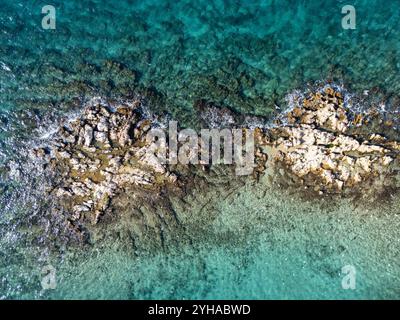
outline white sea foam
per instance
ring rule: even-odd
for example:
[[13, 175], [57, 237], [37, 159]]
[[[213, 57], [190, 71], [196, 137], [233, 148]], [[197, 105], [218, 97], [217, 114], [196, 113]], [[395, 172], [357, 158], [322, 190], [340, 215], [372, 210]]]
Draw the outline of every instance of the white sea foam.
[[4, 62], [0, 61], [0, 65], [1, 69], [8, 72], [12, 72], [12, 71]]

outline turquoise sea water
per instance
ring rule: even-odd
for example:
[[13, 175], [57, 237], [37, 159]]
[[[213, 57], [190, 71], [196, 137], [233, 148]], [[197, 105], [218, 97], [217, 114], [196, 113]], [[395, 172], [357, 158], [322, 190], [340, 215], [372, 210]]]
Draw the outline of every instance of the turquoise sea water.
[[[299, 204], [299, 200], [284, 191], [279, 195], [271, 188], [263, 184], [254, 186], [248, 185], [237, 190], [235, 194], [215, 200], [210, 205], [215, 215], [212, 221], [202, 218], [202, 234], [193, 237], [193, 243], [170, 246], [166, 251], [133, 257], [117, 252], [118, 244], [113, 250], [90, 252], [82, 263], [59, 265], [59, 287], [53, 291], [46, 292], [42, 297], [55, 298], [159, 299], [281, 299], [397, 299], [399, 294], [399, 240], [396, 235], [399, 227], [398, 201], [390, 206], [368, 209], [345, 202], [332, 205], [329, 201], [307, 202]], [[356, 290], [346, 290], [342, 289], [342, 280], [345, 275], [341, 270], [345, 265], [353, 265], [356, 269]], [[187, 225], [190, 229], [194, 225], [187, 221]], [[381, 212], [382, 208], [391, 212]]]
[[[34, 188], [44, 177], [32, 170], [32, 165], [21, 156], [38, 138], [56, 127], [61, 116], [79, 111], [83, 102], [95, 96], [114, 98], [129, 96], [133, 92], [147, 95], [153, 112], [169, 114], [184, 126], [197, 126], [199, 120], [193, 104], [203, 99], [242, 113], [260, 115], [271, 118], [285, 106], [285, 96], [295, 90], [303, 90], [309, 84], [332, 81], [343, 85], [356, 96], [369, 89], [368, 103], [385, 103], [386, 110], [399, 110], [400, 1], [383, 2], [378, 0], [342, 1], [241, 1], [220, 0], [194, 1], [147, 0], [137, 1], [51, 1], [56, 9], [56, 30], [41, 29], [41, 9], [48, 1], [19, 1], [1, 0], [0, 7], [0, 298], [112, 298], [135, 299], [158, 298], [253, 298], [257, 299], [326, 298], [400, 298], [399, 194], [394, 194], [391, 202], [368, 207], [345, 200], [305, 202], [284, 190], [274, 189], [266, 182], [238, 189], [223, 200], [199, 196], [191, 209], [187, 207], [181, 212], [181, 226], [172, 237], [178, 239], [156, 250], [138, 250], [129, 244], [124, 233], [134, 226], [116, 224], [107, 230], [115, 241], [106, 245], [99, 241], [88, 247], [59, 246], [59, 254], [49, 253], [48, 246], [51, 239], [32, 240], [37, 224], [44, 219], [35, 193], [40, 193], [40, 188]], [[57, 272], [57, 289], [43, 291], [40, 283], [42, 266], [52, 264]], [[357, 270], [357, 290], [343, 290], [341, 267], [352, 264]], [[348, 4], [356, 7], [356, 30], [343, 30], [341, 8]], [[9, 178], [10, 172], [2, 165], [11, 160], [21, 172], [17, 182]], [[194, 220], [185, 218], [192, 212], [199, 215]]]

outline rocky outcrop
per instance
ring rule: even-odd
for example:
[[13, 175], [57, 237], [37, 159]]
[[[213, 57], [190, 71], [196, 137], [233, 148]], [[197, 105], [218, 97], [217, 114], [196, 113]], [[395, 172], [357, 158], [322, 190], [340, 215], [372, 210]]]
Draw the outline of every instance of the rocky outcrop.
[[265, 166], [277, 164], [282, 165], [296, 183], [319, 193], [330, 192], [340, 193], [355, 187], [362, 188], [369, 188], [372, 184], [383, 186], [397, 183], [395, 177], [399, 169], [399, 160], [400, 146], [398, 142], [387, 139], [379, 133], [371, 133], [367, 136], [354, 134], [350, 128], [357, 126], [364, 116], [360, 114], [356, 115], [344, 106], [342, 94], [328, 87], [322, 91], [314, 93], [304, 99], [290, 111], [286, 115], [286, 124], [279, 123], [276, 127], [258, 134], [259, 154], [269, 154], [271, 161]]
[[[168, 190], [179, 189], [183, 197], [187, 196], [187, 191], [195, 188], [195, 181], [203, 181], [206, 186], [210, 179], [210, 173], [218, 164], [203, 165], [201, 161], [196, 165], [180, 164], [174, 165], [161, 162], [155, 154], [169, 153], [168, 146], [147, 139], [147, 132], [156, 126], [154, 119], [143, 111], [141, 99], [110, 105], [92, 101], [76, 119], [62, 125], [49, 146], [33, 150], [36, 157], [44, 160], [56, 177], [51, 193], [67, 215], [67, 221], [73, 225], [88, 222], [96, 224], [104, 213], [118, 205], [113, 200], [123, 199], [125, 194], [132, 193], [132, 197], [125, 197], [126, 202], [137, 205], [138, 216], [145, 212], [144, 221], [159, 221], [154, 230], [163, 230], [166, 216], [155, 212], [157, 207], [170, 207]], [[202, 103], [200, 116], [208, 127], [215, 128], [218, 123], [229, 129], [241, 127], [244, 133], [261, 123], [255, 130], [255, 154], [254, 177], [270, 176], [280, 183], [280, 177], [288, 177], [291, 184], [310, 194], [343, 194], [357, 190], [381, 191], [386, 188], [399, 188], [398, 178], [400, 143], [385, 134], [384, 130], [360, 130], [372, 118], [367, 114], [355, 114], [345, 106], [341, 93], [329, 87], [301, 99], [271, 127], [267, 127], [263, 118], [238, 116], [228, 109], [217, 110], [215, 105]], [[187, 148], [188, 153], [198, 153], [201, 148]], [[234, 180], [232, 176], [226, 177], [220, 175], [218, 179]], [[178, 223], [171, 214], [170, 226]], [[231, 175], [227, 169], [223, 175]], [[142, 234], [147, 234], [144, 226]], [[150, 208], [143, 209], [148, 204]]]
[[[100, 103], [90, 104], [82, 113], [80, 117], [61, 127], [54, 140], [47, 158], [55, 171], [59, 173], [59, 185], [52, 192], [63, 204], [66, 209], [71, 213], [70, 221], [89, 221], [96, 223], [101, 215], [108, 209], [112, 198], [126, 187], [134, 185], [154, 190], [163, 185], [175, 182], [177, 178], [173, 173], [169, 172], [165, 166], [155, 155], [160, 147], [146, 139], [146, 134], [153, 124], [143, 116], [140, 110], [141, 101], [138, 100], [110, 107]], [[42, 149], [36, 149], [35, 154], [44, 158], [47, 154]]]

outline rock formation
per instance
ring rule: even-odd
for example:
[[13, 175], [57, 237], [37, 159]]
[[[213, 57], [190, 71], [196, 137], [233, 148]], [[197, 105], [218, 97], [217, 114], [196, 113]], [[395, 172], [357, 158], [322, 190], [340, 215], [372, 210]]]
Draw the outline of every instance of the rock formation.
[[100, 103], [92, 104], [85, 108], [80, 117], [61, 127], [50, 149], [50, 153], [43, 149], [36, 149], [36, 154], [42, 157], [47, 157], [54, 171], [59, 172], [60, 183], [52, 192], [64, 205], [71, 214], [70, 221], [89, 221], [96, 223], [101, 215], [107, 210], [113, 197], [127, 186], [137, 185], [154, 190], [159, 186], [170, 183], [174, 183], [177, 179], [155, 155], [159, 148], [154, 142], [146, 140], [146, 134], [153, 125], [149, 119], [145, 118], [140, 110], [141, 101], [135, 100], [128, 103], [115, 106], [112, 108]]
[[[146, 138], [147, 132], [155, 126], [154, 120], [142, 110], [142, 100], [135, 100], [110, 106], [103, 103], [89, 103], [80, 116], [68, 123], [62, 125], [49, 146], [34, 150], [37, 157], [43, 159], [58, 179], [50, 192], [61, 205], [71, 225], [89, 222], [96, 224], [101, 216], [110, 208], [112, 199], [136, 185], [139, 189], [137, 194], [147, 193], [147, 199], [164, 199], [159, 191], [165, 187], [190, 187], [192, 179], [203, 169], [202, 164], [175, 166], [161, 162], [156, 155], [159, 151], [168, 152], [168, 147]], [[366, 133], [355, 129], [368, 122], [368, 114], [356, 114], [344, 105], [342, 94], [331, 88], [326, 88], [303, 98], [272, 127], [260, 127], [255, 129], [255, 156], [254, 177], [260, 177], [265, 174], [276, 173], [286, 176], [295, 187], [300, 186], [307, 192], [321, 194], [330, 193], [343, 194], [357, 190], [367, 189], [378, 192], [387, 187], [399, 188], [398, 180], [400, 143], [391, 138], [385, 137], [384, 129]], [[241, 117], [226, 109], [215, 111], [216, 106], [204, 104], [201, 109], [204, 114], [199, 116], [213, 128], [219, 120], [227, 127], [241, 126], [243, 130], [250, 130], [250, 123], [261, 123], [263, 119]]]
[[349, 109], [345, 107], [341, 93], [328, 87], [322, 91], [314, 93], [304, 99], [290, 111], [286, 115], [286, 124], [278, 123], [276, 127], [258, 134], [259, 154], [268, 154], [271, 161], [265, 166], [281, 165], [296, 183], [319, 193], [330, 192], [340, 193], [353, 188], [369, 188], [372, 184], [383, 186], [397, 183], [396, 178], [399, 166], [400, 143], [389, 140], [379, 133], [371, 133], [367, 136], [359, 134], [353, 134], [351, 128], [358, 125], [366, 115], [352, 113]]

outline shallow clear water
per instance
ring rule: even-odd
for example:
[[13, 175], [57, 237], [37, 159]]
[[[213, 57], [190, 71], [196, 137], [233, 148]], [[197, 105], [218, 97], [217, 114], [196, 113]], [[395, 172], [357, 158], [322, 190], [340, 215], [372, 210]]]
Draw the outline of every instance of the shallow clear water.
[[[212, 204], [213, 210], [219, 213], [207, 226], [203, 235], [194, 238], [194, 243], [188, 246], [184, 244], [171, 247], [167, 253], [157, 252], [150, 256], [131, 257], [109, 250], [105, 252], [93, 252], [84, 263], [73, 266], [61, 266], [59, 287], [45, 296], [50, 298], [167, 299], [287, 299], [371, 299], [398, 298], [400, 290], [399, 278], [400, 272], [397, 231], [400, 225], [398, 202], [384, 208], [389, 213], [381, 213], [382, 207], [367, 211], [346, 202], [333, 205], [324, 200], [299, 204], [299, 200], [283, 191], [279, 195], [264, 184], [239, 188], [238, 193]], [[356, 269], [356, 290], [345, 290], [341, 287], [344, 275], [341, 270], [344, 265], [353, 265]], [[225, 242], [224, 237], [230, 238]]]
[[[56, 127], [60, 116], [78, 111], [82, 102], [94, 96], [121, 97], [136, 92], [148, 95], [154, 112], [169, 114], [185, 126], [198, 126], [198, 118], [193, 106], [201, 98], [240, 112], [272, 117], [285, 107], [284, 97], [295, 89], [303, 90], [309, 83], [335, 81], [357, 95], [368, 89], [372, 103], [385, 103], [387, 110], [397, 110], [399, 105], [400, 6], [397, 1], [383, 3], [377, 0], [354, 1], [357, 18], [357, 30], [343, 30], [341, 26], [341, 9], [348, 1], [188, 1], [143, 0], [139, 1], [52, 1], [57, 10], [56, 30], [42, 30], [41, 25], [43, 1], [17, 1], [3, 0], [0, 4], [0, 226], [0, 297], [9, 298], [283, 298], [398, 298], [400, 293], [399, 236], [399, 196], [395, 195], [391, 204], [368, 210], [348, 205], [345, 200], [324, 208], [324, 202], [307, 203], [297, 198], [292, 201], [285, 190], [270, 191], [264, 183], [248, 190], [241, 189], [232, 197], [206, 208], [197, 223], [205, 227], [202, 233], [190, 234], [191, 241], [152, 252], [132, 254], [123, 241], [104, 247], [83, 248], [62, 247], [63, 258], [50, 259], [46, 246], [33, 242], [34, 224], [41, 219], [39, 205], [29, 197], [41, 177], [22, 156], [38, 137]], [[41, 292], [40, 269], [50, 262], [57, 270], [57, 289]], [[357, 290], [343, 290], [341, 268], [349, 263], [357, 269]], [[11, 183], [1, 165], [11, 159], [15, 159], [23, 175], [19, 181]]]

